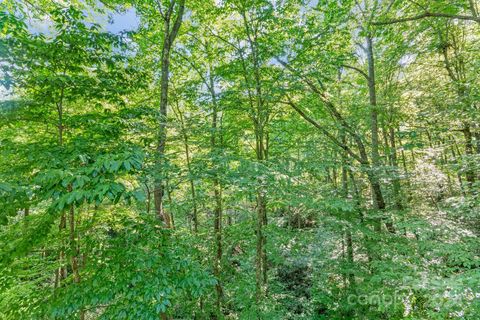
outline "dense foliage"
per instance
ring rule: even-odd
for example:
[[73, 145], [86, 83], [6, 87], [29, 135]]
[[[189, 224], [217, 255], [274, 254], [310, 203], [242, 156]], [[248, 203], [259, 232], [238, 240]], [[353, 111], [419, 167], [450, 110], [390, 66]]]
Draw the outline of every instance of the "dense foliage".
[[476, 0], [82, 0], [4, 0], [0, 6], [0, 319], [478, 319], [480, 315], [480, 3]]

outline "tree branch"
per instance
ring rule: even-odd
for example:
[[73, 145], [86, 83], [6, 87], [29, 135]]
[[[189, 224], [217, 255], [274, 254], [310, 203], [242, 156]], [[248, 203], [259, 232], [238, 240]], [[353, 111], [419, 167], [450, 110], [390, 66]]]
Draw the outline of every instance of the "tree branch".
[[423, 12], [425, 13], [420, 14], [416, 16], [409, 17], [383, 21], [372, 22], [373, 25], [387, 25], [405, 22], [410, 21], [419, 20], [430, 17], [435, 17], [453, 19], [462, 20], [466, 20], [480, 22], [480, 17], [473, 16], [457, 15], [442, 13]]
[[325, 128], [309, 116], [287, 97], [288, 102], [281, 102], [290, 106], [305, 120], [311, 124], [321, 132], [335, 144], [346, 152], [356, 160], [362, 163], [362, 159], [355, 153], [346, 145], [342, 143], [333, 135]]
[[367, 73], [360, 69], [356, 67], [348, 65], [341, 65], [342, 67], [354, 70], [361, 74], [364, 77], [368, 80], [369, 80], [369, 77]]
[[299, 73], [292, 67], [286, 62], [275, 56], [274, 58], [288, 70], [297, 75], [306, 83], [315, 94], [317, 94], [329, 112], [340, 124], [353, 138], [359, 150], [360, 156], [356, 159], [360, 161], [362, 164], [367, 165], [369, 164], [368, 157], [365, 146], [360, 136], [348, 123], [343, 117], [339, 110], [336, 107], [328, 98], [325, 92], [320, 90], [313, 82], [306, 77]]
[[182, 22], [185, 6], [185, 0], [181, 0], [179, 6], [179, 8], [177, 16], [170, 34], [169, 36], [170, 40], [170, 43], [174, 43], [173, 42], [176, 37]]
[[158, 10], [162, 18], [165, 20], [166, 18], [163, 12], [162, 6], [159, 0], [155, 0], [158, 8]]

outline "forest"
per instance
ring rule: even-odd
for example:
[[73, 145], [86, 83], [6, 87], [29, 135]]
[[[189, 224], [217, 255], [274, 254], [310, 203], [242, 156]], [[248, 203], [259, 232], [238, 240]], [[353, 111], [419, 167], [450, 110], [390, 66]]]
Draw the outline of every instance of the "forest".
[[4, 0], [0, 2], [0, 320], [59, 319], [130, 319], [134, 320], [219, 319], [447, 319], [480, 320], [480, 0]]

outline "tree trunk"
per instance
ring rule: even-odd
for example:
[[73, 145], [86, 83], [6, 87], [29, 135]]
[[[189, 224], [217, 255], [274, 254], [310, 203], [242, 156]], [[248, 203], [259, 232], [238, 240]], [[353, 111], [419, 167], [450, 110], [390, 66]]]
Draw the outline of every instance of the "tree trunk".
[[[342, 194], [345, 200], [347, 200], [349, 193], [348, 184], [347, 155], [344, 153], [342, 153]], [[348, 263], [350, 269], [353, 268], [354, 259], [353, 246], [352, 236], [350, 228], [347, 225], [347, 229], [345, 233], [347, 253], [346, 254]], [[351, 287], [355, 286], [355, 277], [353, 273], [349, 271], [348, 276], [349, 284]], [[341, 140], [343, 144], [347, 144], [345, 133], [341, 130]]]
[[[476, 145], [475, 143], [476, 149], [476, 153], [480, 155], [480, 132], [475, 132], [474, 137], [475, 135]], [[480, 128], [477, 127], [477, 130], [480, 130]]]
[[[371, 110], [370, 113], [371, 149], [371, 171], [369, 174], [369, 178], [371, 186], [373, 199], [373, 208], [383, 212], [386, 208], [378, 176], [378, 172], [380, 164], [379, 149], [378, 118], [375, 77], [375, 70], [373, 48], [373, 42], [370, 34], [366, 37], [367, 47], [368, 77], [369, 98]], [[395, 232], [392, 222], [388, 221], [385, 223], [387, 228], [391, 232]], [[375, 227], [376, 231], [381, 231], [381, 220], [376, 222]]]
[[467, 157], [467, 170], [465, 174], [467, 183], [467, 187], [470, 192], [474, 191], [472, 190], [473, 186], [475, 182], [475, 173], [471, 165], [472, 157], [474, 153], [473, 147], [472, 134], [469, 123], [465, 123], [462, 131], [464, 135], [465, 141], [465, 153]]
[[[459, 184], [460, 189], [464, 197], [465, 196], [466, 196], [463, 180], [461, 173], [458, 170], [457, 172], [457, 177]], [[452, 156], [455, 163], [458, 164], [458, 161], [454, 146], [452, 146], [451, 149]], [[454, 141], [454, 145], [456, 145], [455, 139]], [[457, 149], [458, 151], [458, 148]]]
[[[63, 135], [64, 135], [63, 116], [64, 87], [62, 86], [60, 93], [60, 97], [58, 102], [56, 102], [57, 113], [58, 123], [57, 127], [58, 131], [58, 145], [62, 148], [64, 142]], [[57, 288], [60, 286], [62, 280], [67, 277], [67, 270], [66, 266], [62, 265], [57, 270], [55, 276], [55, 282], [54, 287]], [[66, 228], [66, 215], [64, 211], [61, 214], [59, 226], [59, 233]], [[59, 260], [61, 264], [62, 264], [65, 259], [65, 255], [64, 248], [65, 244], [62, 239], [61, 244], [61, 248], [59, 254]], [[63, 75], [65, 75], [65, 71], [64, 69]]]
[[398, 210], [403, 210], [402, 196], [401, 191], [401, 187], [399, 175], [400, 174], [398, 165], [397, 154], [395, 134], [394, 128], [390, 126], [389, 130], [390, 146], [390, 154], [391, 164], [393, 168], [393, 172], [394, 176], [393, 181], [393, 192], [395, 207]]
[[169, 216], [165, 212], [163, 204], [163, 198], [165, 190], [163, 179], [165, 148], [167, 136], [167, 113], [169, 80], [168, 77], [170, 61], [169, 62], [170, 52], [170, 45], [168, 34], [169, 27], [166, 21], [166, 31], [161, 58], [161, 87], [160, 110], [159, 127], [157, 149], [156, 148], [158, 171], [155, 179], [154, 196], [154, 202], [156, 215], [164, 224], [166, 228], [171, 228], [171, 222]]
[[[248, 87], [249, 100], [252, 111], [252, 118], [254, 126], [255, 136], [255, 145], [256, 159], [259, 164], [263, 162], [268, 158], [266, 146], [266, 138], [265, 129], [268, 119], [267, 113], [262, 90], [262, 82], [260, 74], [260, 63], [257, 44], [257, 38], [256, 29], [251, 27], [245, 11], [240, 12], [242, 17], [248, 42], [251, 51], [250, 58], [251, 56], [252, 72], [248, 71], [244, 62], [243, 64], [245, 81]], [[260, 176], [257, 179], [256, 202], [256, 294], [257, 304], [261, 301], [266, 292], [267, 278], [267, 262], [266, 239], [263, 228], [267, 223], [267, 211], [266, 182], [264, 177]], [[249, 79], [249, 74], [253, 74], [253, 80]], [[238, 52], [243, 57], [243, 52]]]
[[178, 114], [178, 118], [180, 121], [181, 128], [181, 132], [183, 137], [184, 147], [186, 159], [187, 168], [189, 176], [189, 183], [190, 187], [191, 197], [193, 208], [192, 220], [193, 222], [193, 229], [195, 234], [198, 233], [198, 212], [196, 195], [196, 191], [192, 168], [191, 163], [191, 157], [190, 152], [189, 141], [185, 122], [184, 117], [181, 111], [177, 100], [177, 109], [176, 113]]
[[[215, 215], [214, 228], [216, 250], [214, 266], [214, 274], [217, 280], [216, 289], [217, 296], [216, 299], [216, 309], [218, 316], [221, 316], [221, 308], [223, 297], [223, 289], [220, 278], [221, 278], [221, 269], [223, 252], [222, 235], [223, 214], [222, 201], [222, 189], [217, 170], [219, 168], [214, 168], [215, 173], [214, 174], [213, 183], [215, 203], [214, 214]], [[213, 76], [210, 70], [209, 75], [209, 87], [212, 99], [213, 106], [212, 119], [211, 149], [214, 156], [216, 156], [218, 148], [217, 142], [218, 130], [218, 110], [217, 99], [215, 91], [215, 86]], [[217, 160], [213, 159], [213, 165], [216, 166]]]
[[166, 228], [171, 228], [171, 220], [169, 215], [165, 212], [163, 204], [163, 198], [165, 190], [164, 181], [164, 173], [165, 149], [167, 137], [167, 116], [169, 81], [169, 73], [171, 49], [180, 27], [182, 23], [184, 8], [185, 10], [185, 0], [178, 1], [178, 11], [173, 25], [172, 21], [176, 0], [172, 0], [167, 11], [160, 14], [164, 21], [164, 37], [162, 46], [161, 61], [161, 79], [160, 83], [161, 87], [159, 124], [158, 139], [156, 151], [157, 155], [157, 171], [154, 184], [154, 203], [156, 215], [164, 224]]
[[[257, 242], [256, 249], [257, 250], [256, 257], [256, 291], [257, 301], [261, 300], [265, 293], [267, 281], [267, 271], [266, 237], [264, 233], [264, 227], [267, 223], [267, 211], [266, 207], [267, 203], [264, 177], [261, 176], [257, 177], [256, 206], [256, 211], [257, 215], [256, 220], [256, 238]], [[257, 127], [255, 128], [256, 134], [256, 149], [257, 161], [260, 163], [265, 160], [265, 151], [263, 141], [264, 141], [263, 128]]]

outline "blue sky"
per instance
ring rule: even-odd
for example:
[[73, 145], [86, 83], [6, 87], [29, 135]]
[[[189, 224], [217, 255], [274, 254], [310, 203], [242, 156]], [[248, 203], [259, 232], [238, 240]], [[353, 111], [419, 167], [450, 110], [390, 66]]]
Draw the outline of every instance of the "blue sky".
[[107, 31], [114, 33], [118, 33], [122, 31], [129, 30], [133, 30], [137, 28], [139, 23], [139, 18], [136, 14], [135, 10], [132, 7], [125, 12], [120, 14], [117, 13], [113, 14], [113, 23], [107, 23], [105, 27]]
[[[113, 33], [119, 33], [123, 31], [129, 31], [133, 30], [137, 28], [139, 24], [139, 17], [137, 16], [134, 8], [129, 8], [125, 12], [119, 13], [110, 12], [110, 20], [107, 14], [101, 14], [92, 10], [85, 11], [89, 21], [94, 21], [100, 25], [103, 26], [106, 31]], [[37, 20], [29, 19], [27, 23], [29, 30], [33, 33], [37, 33], [50, 34], [50, 22], [48, 19], [42, 20]]]
[[[136, 14], [134, 8], [131, 8], [121, 13], [111, 13], [111, 17], [110, 22], [107, 15], [102, 15], [91, 11], [86, 13], [90, 19], [103, 26], [106, 31], [117, 34], [123, 31], [128, 31], [135, 30], [139, 24], [139, 18]], [[30, 19], [27, 23], [29, 30], [33, 33], [38, 33], [49, 34], [51, 24], [49, 20], [34, 20]], [[6, 100], [11, 98], [11, 93], [2, 86], [0, 86], [0, 101]]]

